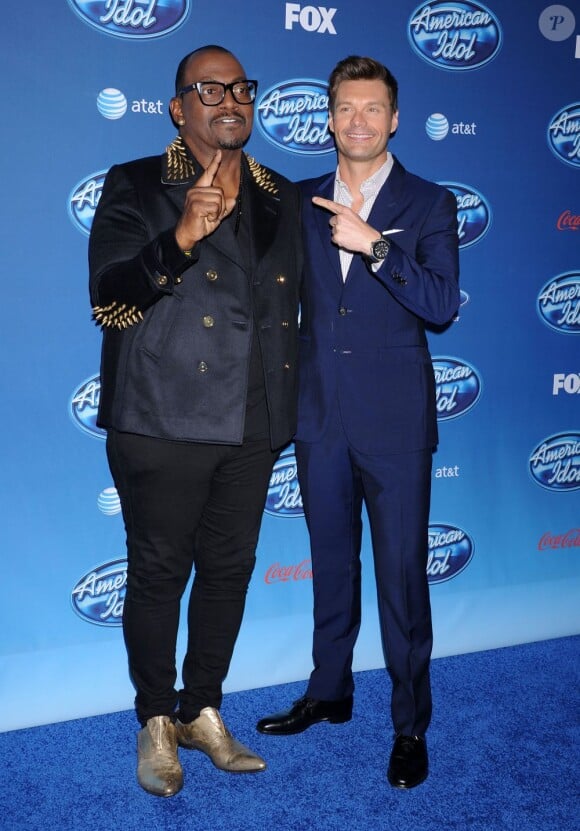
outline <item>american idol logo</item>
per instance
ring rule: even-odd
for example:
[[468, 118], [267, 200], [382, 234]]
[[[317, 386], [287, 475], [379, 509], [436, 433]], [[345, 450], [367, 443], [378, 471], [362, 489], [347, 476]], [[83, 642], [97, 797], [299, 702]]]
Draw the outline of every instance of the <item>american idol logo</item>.
[[474, 555], [474, 543], [470, 536], [460, 528], [446, 524], [431, 524], [428, 531], [428, 554], [427, 573], [429, 585], [444, 582], [455, 577], [467, 567]]
[[436, 399], [437, 417], [439, 421], [448, 420], [465, 414], [478, 402], [481, 393], [482, 382], [477, 370], [467, 362], [451, 357], [437, 357], [432, 359], [436, 385]]
[[269, 88], [260, 98], [256, 109], [258, 127], [266, 139], [277, 147], [296, 154], [307, 155], [323, 154], [333, 151], [334, 143], [328, 129], [328, 101], [327, 84], [317, 80], [290, 80]]
[[103, 626], [121, 626], [127, 578], [127, 562], [124, 558], [97, 566], [82, 577], [71, 591], [71, 600], [74, 611], [83, 619], [91, 623]]
[[547, 136], [549, 147], [558, 159], [577, 168], [580, 168], [580, 101], [564, 107], [554, 115], [548, 127]]
[[408, 24], [408, 39], [413, 49], [420, 58], [439, 68], [449, 70], [467, 70], [481, 67], [496, 56], [500, 48], [502, 40], [502, 32], [499, 22], [493, 13], [482, 4], [468, 1], [458, 2], [451, 0], [434, 0], [421, 4], [412, 14]]
[[546, 438], [535, 448], [530, 457], [529, 464], [529, 470], [533, 478], [538, 484], [547, 489], [558, 492], [569, 491], [580, 488], [580, 433], [563, 433]]
[[173, 32], [185, 22], [190, 10], [190, 0], [68, 0], [70, 6], [80, 19], [90, 26], [108, 35], [116, 37], [141, 40], [165, 36]]
[[84, 432], [94, 437], [102, 438], [106, 438], [106, 431], [96, 425], [100, 395], [100, 376], [96, 375], [82, 382], [72, 395], [69, 405], [69, 411], [75, 425]]
[[289, 447], [281, 455], [275, 464], [271, 475], [265, 507], [265, 512], [271, 515], [285, 517], [294, 517], [303, 516], [303, 506], [297, 474], [296, 462], [293, 450]]
[[103, 170], [92, 174], [75, 185], [68, 199], [68, 211], [71, 219], [78, 230], [88, 235], [90, 231], [96, 208], [100, 198], [107, 170]]
[[458, 226], [459, 246], [462, 250], [478, 242], [485, 236], [491, 225], [491, 209], [488, 202], [482, 194], [474, 188], [466, 185], [452, 182], [441, 182], [440, 184], [452, 192], [456, 198]]
[[563, 334], [580, 334], [580, 271], [562, 273], [546, 283], [540, 292], [537, 301], [537, 311], [542, 321], [551, 328]]

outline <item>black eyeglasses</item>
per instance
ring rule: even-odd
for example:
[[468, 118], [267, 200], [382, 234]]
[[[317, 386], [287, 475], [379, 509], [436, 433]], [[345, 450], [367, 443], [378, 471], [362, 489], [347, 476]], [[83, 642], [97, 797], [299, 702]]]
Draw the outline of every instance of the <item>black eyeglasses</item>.
[[198, 93], [200, 99], [203, 104], [207, 106], [218, 106], [224, 99], [227, 91], [230, 91], [235, 101], [240, 104], [250, 104], [255, 100], [258, 83], [256, 80], [249, 80], [245, 79], [243, 80], [234, 82], [227, 84], [215, 81], [209, 81], [195, 82], [180, 89], [177, 94], [181, 96], [195, 89]]

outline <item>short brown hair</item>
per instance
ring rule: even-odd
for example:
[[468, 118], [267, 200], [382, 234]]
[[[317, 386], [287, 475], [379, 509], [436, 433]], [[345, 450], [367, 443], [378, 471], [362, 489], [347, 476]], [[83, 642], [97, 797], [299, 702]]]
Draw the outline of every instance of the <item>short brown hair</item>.
[[379, 62], [369, 57], [355, 56], [349, 56], [338, 62], [330, 74], [328, 86], [329, 100], [329, 111], [333, 111], [338, 88], [341, 82], [349, 80], [382, 80], [387, 88], [391, 105], [394, 113], [398, 110], [398, 83], [388, 68]]

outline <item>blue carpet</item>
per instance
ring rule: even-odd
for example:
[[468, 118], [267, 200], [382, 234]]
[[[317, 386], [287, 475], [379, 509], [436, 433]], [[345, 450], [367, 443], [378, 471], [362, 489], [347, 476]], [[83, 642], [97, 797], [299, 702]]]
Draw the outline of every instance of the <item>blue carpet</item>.
[[428, 781], [412, 791], [397, 791], [387, 785], [385, 773], [392, 738], [387, 720], [389, 688], [384, 671], [357, 672], [353, 721], [344, 725], [319, 724], [299, 736], [283, 738], [263, 736], [254, 731], [255, 721], [264, 714], [285, 708], [305, 690], [302, 682], [226, 695], [221, 713], [234, 735], [266, 758], [269, 767], [264, 773], [238, 776], [218, 771], [203, 754], [180, 750], [185, 779], [184, 791], [170, 799], [158, 799], [142, 792], [135, 781], [135, 717], [130, 711], [0, 734], [2, 773], [0, 796], [0, 828], [10, 831], [86, 831], [139, 831], [197, 829], [208, 831], [414, 831], [579, 831], [579, 742], [580, 636], [434, 660], [432, 667], [435, 713], [428, 737], [431, 771]]

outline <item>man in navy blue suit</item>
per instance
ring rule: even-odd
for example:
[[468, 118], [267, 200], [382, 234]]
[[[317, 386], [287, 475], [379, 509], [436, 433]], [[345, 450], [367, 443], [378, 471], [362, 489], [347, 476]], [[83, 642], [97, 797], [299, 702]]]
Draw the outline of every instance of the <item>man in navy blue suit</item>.
[[397, 81], [386, 67], [371, 58], [351, 56], [338, 63], [329, 79], [329, 123], [338, 153], [337, 171], [303, 183], [303, 230], [306, 250], [299, 357], [299, 409], [296, 451], [300, 482], [312, 551], [314, 595], [313, 669], [305, 695], [287, 711], [259, 720], [258, 731], [272, 735], [296, 734], [319, 722], [341, 723], [351, 719], [353, 699], [352, 657], [361, 619], [361, 512], [364, 501], [370, 522], [382, 641], [392, 685], [391, 712], [395, 735], [387, 776], [392, 786], [411, 789], [427, 778], [428, 759], [425, 735], [432, 714], [429, 668], [432, 645], [432, 624], [426, 571], [432, 454], [438, 439], [434, 375], [425, 333], [425, 323], [446, 324], [459, 305], [456, 203], [450, 191], [407, 172], [386, 147], [398, 124]]

